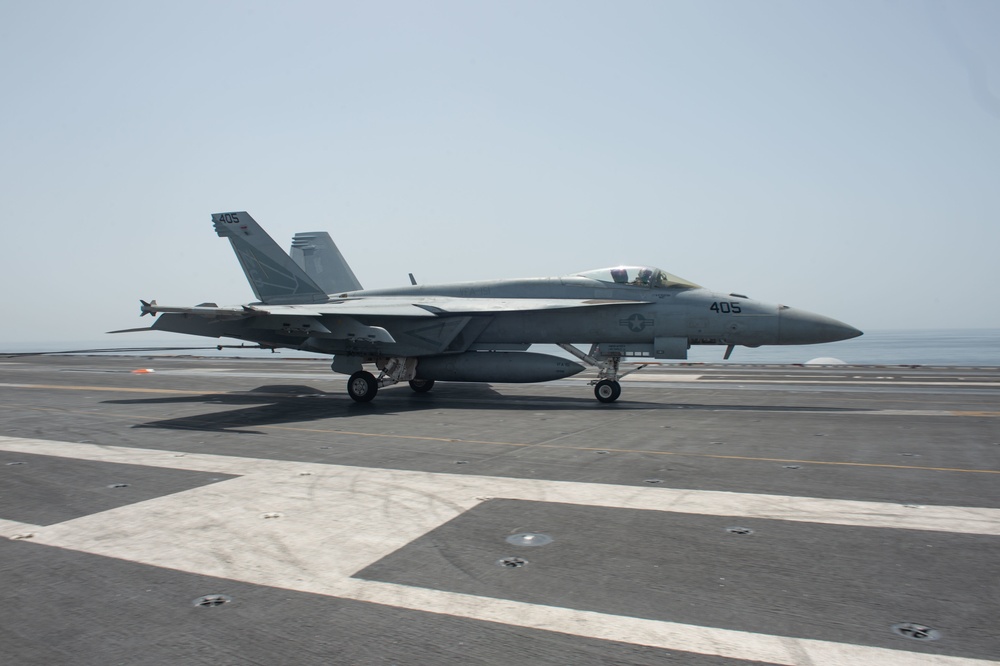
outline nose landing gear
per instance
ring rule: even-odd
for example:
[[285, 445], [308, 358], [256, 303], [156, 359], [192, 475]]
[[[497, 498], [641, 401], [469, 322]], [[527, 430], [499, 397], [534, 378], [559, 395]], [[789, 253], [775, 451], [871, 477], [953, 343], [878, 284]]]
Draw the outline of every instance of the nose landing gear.
[[598, 369], [598, 378], [589, 383], [594, 386], [595, 397], [602, 403], [610, 403], [615, 401], [620, 397], [622, 389], [619, 380], [623, 377], [645, 367], [645, 365], [641, 365], [624, 373], [620, 372], [620, 363], [622, 356], [617, 354], [601, 355], [598, 344], [592, 347], [590, 354], [586, 354], [571, 344], [559, 344], [558, 346], [590, 366]]
[[618, 399], [621, 393], [621, 386], [619, 382], [608, 379], [603, 379], [596, 383], [594, 391], [596, 399], [603, 403], [611, 403]]

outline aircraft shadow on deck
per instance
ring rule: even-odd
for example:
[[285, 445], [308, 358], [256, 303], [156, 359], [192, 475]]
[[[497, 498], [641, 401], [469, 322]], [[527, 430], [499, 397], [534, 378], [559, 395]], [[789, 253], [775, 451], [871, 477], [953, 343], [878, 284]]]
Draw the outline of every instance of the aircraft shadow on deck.
[[603, 410], [614, 412], [641, 410], [691, 410], [725, 412], [747, 411], [781, 413], [810, 412], [855, 412], [856, 408], [811, 407], [780, 405], [743, 405], [647, 402], [626, 399], [612, 404], [600, 404], [588, 396], [573, 397], [546, 395], [503, 395], [488, 385], [476, 384], [437, 385], [432, 393], [412, 393], [406, 385], [384, 389], [373, 402], [358, 404], [339, 392], [329, 393], [305, 385], [266, 385], [244, 392], [218, 393], [184, 396], [107, 400], [103, 404], [142, 405], [200, 403], [208, 405], [247, 406], [240, 409], [151, 421], [132, 426], [138, 428], [174, 429], [259, 434], [253, 427], [375, 415], [396, 415], [432, 409], [509, 411], [537, 410], [554, 411]]

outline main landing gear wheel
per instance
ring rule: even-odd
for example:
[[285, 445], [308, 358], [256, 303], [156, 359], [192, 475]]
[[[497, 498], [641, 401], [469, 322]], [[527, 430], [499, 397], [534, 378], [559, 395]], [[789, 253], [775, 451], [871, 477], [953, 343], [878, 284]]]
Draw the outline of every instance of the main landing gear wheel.
[[613, 402], [619, 398], [621, 394], [621, 387], [619, 382], [611, 380], [600, 380], [595, 386], [595, 395], [598, 400], [603, 403], [609, 403]]
[[348, 381], [347, 387], [349, 396], [357, 402], [370, 402], [375, 396], [378, 389], [378, 382], [372, 374], [366, 371], [362, 370], [352, 374]]
[[411, 389], [417, 393], [425, 393], [431, 390], [435, 384], [434, 380], [423, 380], [415, 379], [408, 382]]

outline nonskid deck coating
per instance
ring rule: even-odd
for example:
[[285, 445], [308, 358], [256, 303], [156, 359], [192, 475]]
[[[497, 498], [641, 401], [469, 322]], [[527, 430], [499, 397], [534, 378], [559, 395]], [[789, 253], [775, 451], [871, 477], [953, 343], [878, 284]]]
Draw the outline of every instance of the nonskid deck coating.
[[[184, 489], [48, 526], [6, 522], [16, 556], [0, 569], [9, 596], [0, 641], [27, 663], [51, 663], [52, 654], [64, 654], [66, 663], [99, 663], [120, 654], [142, 655], [141, 635], [151, 664], [191, 659], [194, 643], [236, 661], [255, 659], [260, 663], [523, 663], [531, 653], [537, 663], [718, 663], [749, 658], [772, 663], [939, 663], [994, 659], [1000, 651], [992, 623], [1000, 596], [988, 568], [997, 537], [1000, 373], [988, 370], [699, 366], [655, 371], [641, 381], [625, 381], [621, 402], [600, 406], [581, 378], [545, 385], [439, 385], [430, 395], [416, 396], [405, 387], [385, 388], [371, 405], [354, 405], [323, 363], [237, 360], [52, 357], [0, 365], [0, 433], [5, 451], [36, 451], [88, 463], [144, 465], [151, 484], [158, 470], [232, 474], [230, 480]], [[698, 524], [770, 520], [781, 529], [719, 541], [726, 548], [745, 549], [747, 591], [711, 623], [682, 608], [720, 597], [703, 572], [739, 561], [740, 550], [712, 553], [704, 544], [723, 537], [710, 531], [686, 541], [679, 527], [657, 531], [650, 524], [677, 525], [678, 518]], [[37, 586], [60, 594], [51, 624], [73, 628], [43, 642], [12, 607], [42, 609]], [[546, 515], [560, 535], [534, 554], [512, 553], [505, 535], [546, 529]], [[314, 631], [296, 630], [294, 641], [247, 642], [255, 627], [280, 627], [299, 612]], [[456, 557], [426, 573], [417, 556], [446, 524], [456, 526], [441, 545]], [[104, 644], [88, 638], [121, 618], [112, 599], [143, 599], [127, 631], [112, 632]], [[890, 631], [899, 622], [921, 622], [942, 632], [937, 642], [912, 641]], [[536, 508], [477, 521], [478, 508], [521, 498]], [[234, 601], [216, 608], [188, 607], [192, 599], [230, 587]], [[210, 581], [182, 602], [172, 584], [151, 584], [158, 570], [163, 581]], [[531, 575], [552, 599], [510, 597]], [[510, 570], [496, 566], [497, 558], [521, 554], [530, 564]], [[774, 623], [752, 623], [770, 601], [781, 607]], [[582, 586], [601, 588], [608, 602], [595, 610]], [[557, 509], [571, 486], [580, 516]], [[1, 507], [44, 499], [0, 493]], [[864, 566], [843, 567], [854, 538]], [[586, 582], [579, 581], [580, 552], [593, 553]], [[381, 583], [355, 575], [379, 562]], [[831, 533], [830, 562], [813, 562]], [[924, 534], [926, 551], [899, 548]], [[669, 575], [656, 576], [659, 556], [672, 562]], [[909, 566], [913, 571], [913, 589], [898, 590]], [[62, 563], [46, 575], [36, 563], [51, 559]], [[475, 594], [454, 592], [473, 576]], [[3, 473], [32, 474], [23, 466], [0, 467]], [[593, 521], [609, 520], [602, 543]], [[93, 611], [95, 598], [108, 598], [107, 611]], [[534, 483], [529, 497], [510, 489]], [[970, 538], [984, 543], [950, 552]], [[282, 607], [258, 601], [278, 594]], [[844, 508], [856, 506], [872, 507], [852, 516]], [[814, 575], [819, 595], [805, 591]], [[193, 629], [193, 616], [213, 626]], [[878, 591], [894, 580], [892, 594]]]

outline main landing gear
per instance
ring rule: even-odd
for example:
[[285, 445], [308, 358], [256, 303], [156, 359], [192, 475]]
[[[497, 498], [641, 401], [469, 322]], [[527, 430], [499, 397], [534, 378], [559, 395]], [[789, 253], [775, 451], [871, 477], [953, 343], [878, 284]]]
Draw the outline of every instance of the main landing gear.
[[389, 359], [379, 359], [375, 362], [381, 371], [378, 378], [366, 370], [358, 370], [351, 375], [347, 384], [348, 395], [354, 400], [361, 403], [368, 402], [374, 399], [380, 387], [392, 385], [406, 380], [411, 388], [415, 393], [426, 393], [434, 387], [434, 380], [415, 379], [416, 359], [410, 358], [391, 358]]
[[374, 399], [380, 385], [372, 373], [362, 370], [352, 374], [348, 381], [347, 388], [349, 396], [357, 402], [369, 402]]
[[417, 393], [425, 393], [430, 391], [434, 385], [434, 380], [421, 380], [415, 379], [409, 381], [408, 384], [413, 391]]

